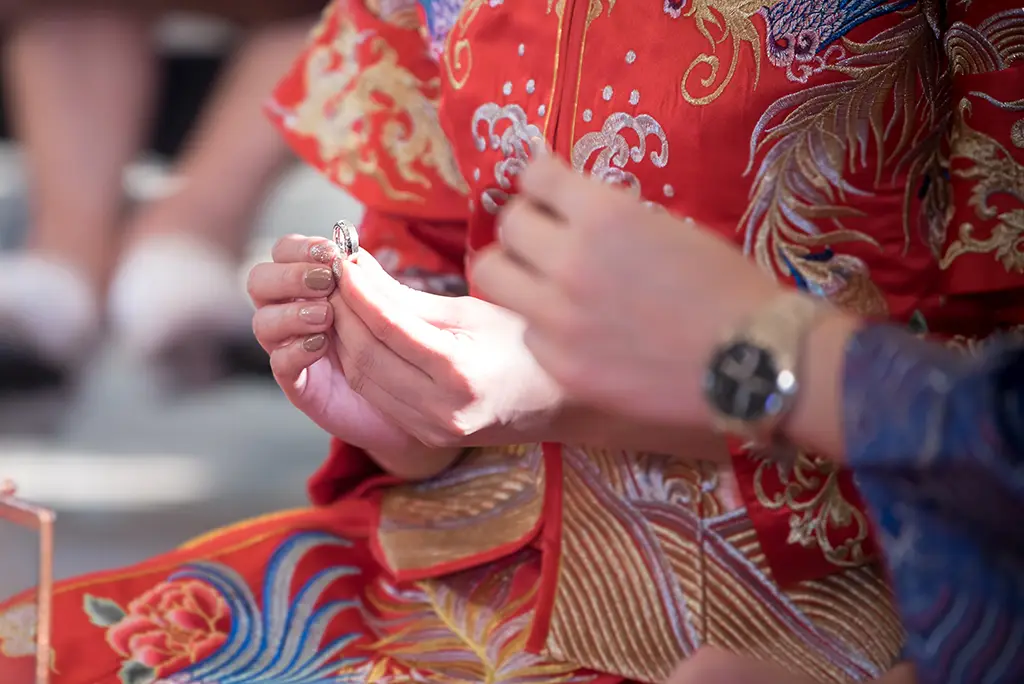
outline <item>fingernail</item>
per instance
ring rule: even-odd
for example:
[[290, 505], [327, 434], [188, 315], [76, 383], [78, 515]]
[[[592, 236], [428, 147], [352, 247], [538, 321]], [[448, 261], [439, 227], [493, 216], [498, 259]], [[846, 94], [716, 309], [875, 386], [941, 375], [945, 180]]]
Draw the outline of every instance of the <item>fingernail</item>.
[[326, 321], [328, 309], [326, 304], [311, 304], [300, 309], [299, 314], [300, 319], [307, 323], [315, 325], [322, 324]]
[[307, 336], [302, 343], [303, 349], [308, 352], [316, 352], [321, 350], [326, 343], [327, 339], [324, 333]]
[[305, 283], [310, 289], [322, 291], [330, 289], [333, 283], [333, 276], [331, 270], [327, 268], [318, 268], [308, 271], [305, 277]]
[[324, 242], [314, 245], [310, 250], [310, 255], [313, 260], [323, 264], [330, 265], [337, 255], [337, 251], [334, 245], [329, 242]]

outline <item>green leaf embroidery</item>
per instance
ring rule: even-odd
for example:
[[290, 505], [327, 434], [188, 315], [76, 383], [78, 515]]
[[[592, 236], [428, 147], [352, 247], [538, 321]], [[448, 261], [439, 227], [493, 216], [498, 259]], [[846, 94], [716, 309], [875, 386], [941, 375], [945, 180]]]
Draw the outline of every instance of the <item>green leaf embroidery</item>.
[[125, 661], [119, 673], [119, 678], [123, 684], [148, 684], [156, 680], [156, 672], [154, 669], [136, 661]]
[[100, 598], [87, 594], [84, 599], [84, 609], [93, 624], [99, 627], [110, 627], [120, 622], [126, 615], [125, 611], [116, 603], [108, 599]]

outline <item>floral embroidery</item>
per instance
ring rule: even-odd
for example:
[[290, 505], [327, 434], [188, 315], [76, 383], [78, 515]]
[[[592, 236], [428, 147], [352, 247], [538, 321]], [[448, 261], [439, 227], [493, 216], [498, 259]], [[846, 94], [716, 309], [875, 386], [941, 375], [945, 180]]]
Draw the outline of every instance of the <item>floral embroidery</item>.
[[94, 625], [107, 628], [106, 641], [126, 661], [121, 673], [122, 680], [125, 684], [149, 680], [200, 662], [213, 654], [226, 642], [231, 623], [226, 601], [209, 586], [198, 581], [163, 582], [131, 602], [126, 610], [109, 600], [86, 594], [83, 607]]
[[[575, 142], [570, 160], [576, 172], [585, 173], [589, 162], [596, 152], [597, 156], [590, 168], [590, 173], [596, 178], [607, 183], [624, 185], [639, 196], [641, 192], [640, 182], [634, 173], [624, 170], [629, 162], [640, 163], [647, 157], [657, 168], [664, 168], [668, 163], [669, 146], [665, 131], [653, 116], [645, 114], [635, 116], [618, 111], [607, 118], [600, 131], [587, 133]], [[622, 132], [629, 129], [637, 135], [637, 143], [631, 146]], [[655, 137], [660, 146], [647, 153], [647, 139]]]
[[36, 655], [36, 635], [37, 613], [36, 607], [31, 604], [18, 604], [0, 614], [0, 654], [9, 658], [29, 657]]
[[[481, 195], [481, 201], [484, 207], [489, 213], [496, 214], [509, 198], [512, 188], [512, 178], [520, 173], [524, 169], [529, 158], [531, 140], [542, 137], [542, 131], [535, 125], [529, 123], [526, 112], [519, 105], [511, 104], [502, 106], [495, 103], [485, 103], [477, 108], [472, 119], [472, 130], [478, 151], [483, 152], [489, 147], [493, 150], [501, 152], [502, 158], [494, 165], [494, 176], [499, 188], [487, 188]], [[501, 122], [508, 123], [499, 136], [497, 131]], [[480, 134], [480, 128], [486, 123], [486, 134]]]
[[[387, 195], [395, 200], [424, 202], [423, 190], [429, 190], [432, 183], [423, 170], [433, 170], [447, 186], [460, 192], [468, 191], [437, 118], [440, 78], [422, 81], [400, 63], [397, 51], [382, 38], [357, 31], [349, 20], [341, 19], [337, 35], [328, 44], [315, 44], [308, 57], [305, 78], [307, 96], [294, 112], [286, 114], [284, 121], [287, 128], [317, 141], [325, 173], [342, 186], [350, 186], [360, 174], [376, 180]], [[398, 178], [391, 177], [375, 151], [374, 140], [379, 142]], [[368, 40], [373, 62], [363, 65], [357, 51]], [[395, 118], [378, 130], [371, 125], [371, 119], [385, 115]]]
[[119, 675], [123, 684], [195, 684], [218, 681], [244, 681], [248, 684], [276, 684], [283, 681], [299, 684], [322, 682], [364, 682], [368, 659], [342, 656], [348, 646], [363, 635], [354, 634], [321, 644], [327, 626], [341, 612], [358, 608], [358, 600], [322, 602], [320, 597], [335, 580], [360, 572], [355, 567], [337, 566], [321, 571], [293, 596], [293, 581], [297, 566], [310, 551], [325, 546], [349, 547], [351, 542], [323, 533], [301, 533], [282, 543], [270, 560], [264, 583], [264, 595], [275, 600], [261, 609], [245, 579], [229, 567], [215, 563], [194, 563], [129, 604], [127, 611], [108, 599], [86, 596], [85, 609], [93, 623], [107, 629], [107, 641], [115, 651], [126, 658]]
[[[790, 463], [757, 455], [759, 462], [754, 475], [754, 486], [758, 503], [768, 510], [787, 510], [792, 513], [789, 519], [790, 529], [788, 541], [808, 548], [817, 546], [831, 563], [841, 567], [856, 567], [867, 560], [862, 546], [868, 537], [869, 527], [865, 514], [852, 505], [841, 490], [839, 480], [840, 469], [826, 459], [801, 453]], [[834, 537], [843, 538], [842, 543], [835, 544]]]

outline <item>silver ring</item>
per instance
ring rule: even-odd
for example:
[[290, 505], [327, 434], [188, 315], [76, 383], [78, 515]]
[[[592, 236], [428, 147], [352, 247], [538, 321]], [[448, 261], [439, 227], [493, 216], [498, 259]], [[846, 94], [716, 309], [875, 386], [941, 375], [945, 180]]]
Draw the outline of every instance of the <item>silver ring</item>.
[[354, 225], [343, 220], [335, 223], [333, 230], [333, 239], [340, 251], [343, 259], [350, 258], [359, 252], [359, 239], [357, 230]]

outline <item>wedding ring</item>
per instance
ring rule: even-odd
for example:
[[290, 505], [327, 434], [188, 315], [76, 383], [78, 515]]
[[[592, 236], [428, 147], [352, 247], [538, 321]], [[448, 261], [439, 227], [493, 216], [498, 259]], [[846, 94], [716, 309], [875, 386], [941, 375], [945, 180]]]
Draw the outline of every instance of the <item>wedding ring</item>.
[[333, 240], [338, 247], [341, 253], [341, 258], [346, 259], [351, 257], [358, 253], [359, 249], [359, 241], [357, 229], [351, 224], [343, 220], [335, 223], [333, 231]]

